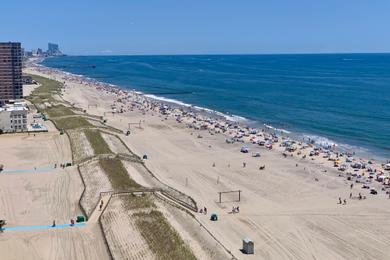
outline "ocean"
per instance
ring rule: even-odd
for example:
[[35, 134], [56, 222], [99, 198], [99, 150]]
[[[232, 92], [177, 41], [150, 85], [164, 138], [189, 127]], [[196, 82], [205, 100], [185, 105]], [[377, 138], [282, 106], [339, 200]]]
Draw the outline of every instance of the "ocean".
[[337, 144], [344, 149], [351, 149], [365, 156], [369, 155], [375, 158], [390, 159], [390, 54], [303, 54], [299, 55], [191, 55], [169, 56], [69, 56], [48, 58], [43, 61], [42, 65], [59, 69], [72, 73], [88, 77], [126, 89], [134, 89], [155, 98], [183, 104], [189, 104], [221, 112], [239, 120], [255, 125], [266, 124], [280, 129], [284, 129], [299, 137], [309, 137], [319, 143]]

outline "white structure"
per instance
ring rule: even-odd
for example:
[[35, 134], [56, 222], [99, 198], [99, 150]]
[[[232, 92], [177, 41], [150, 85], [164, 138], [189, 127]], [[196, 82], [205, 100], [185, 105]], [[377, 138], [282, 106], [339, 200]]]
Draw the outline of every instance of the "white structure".
[[2, 130], [2, 132], [16, 132], [27, 131], [27, 115], [28, 109], [25, 102], [13, 102], [15, 103], [4, 105], [6, 106], [0, 107], [0, 130]]

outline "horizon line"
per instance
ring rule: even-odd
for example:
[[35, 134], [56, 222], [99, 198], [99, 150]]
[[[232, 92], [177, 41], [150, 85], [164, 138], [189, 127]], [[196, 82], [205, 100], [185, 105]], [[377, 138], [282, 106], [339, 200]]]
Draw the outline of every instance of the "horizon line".
[[63, 54], [69, 56], [252, 56], [259, 55], [263, 56], [270, 55], [337, 55], [344, 54], [348, 55], [353, 54], [390, 54], [390, 51], [387, 52], [308, 52], [286, 53], [258, 53], [211, 53], [207, 54], [201, 53], [189, 53], [167, 54], [117, 54], [113, 53], [101, 54], [97, 53], [93, 54]]

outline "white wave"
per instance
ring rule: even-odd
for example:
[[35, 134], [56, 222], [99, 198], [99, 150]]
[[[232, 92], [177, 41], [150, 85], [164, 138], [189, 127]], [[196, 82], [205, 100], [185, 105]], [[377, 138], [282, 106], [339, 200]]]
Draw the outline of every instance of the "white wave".
[[290, 134], [291, 132], [285, 129], [279, 128], [274, 127], [270, 125], [264, 124], [265, 127], [269, 129], [271, 129], [275, 131], [283, 133]]
[[203, 111], [208, 113], [217, 115], [225, 118], [226, 120], [234, 122], [240, 122], [248, 120], [244, 117], [235, 115], [228, 115], [221, 112], [206, 108], [198, 106], [194, 106], [190, 104], [177, 100], [158, 96], [151, 94], [145, 94], [141, 92], [137, 92], [145, 97], [160, 101], [165, 102], [171, 103], [186, 107], [195, 109], [199, 111]]
[[248, 121], [248, 119], [244, 117], [236, 115], [224, 115], [224, 116], [227, 120], [237, 122], [241, 122]]
[[304, 140], [309, 140], [313, 143], [321, 146], [324, 147], [338, 146], [339, 145], [335, 142], [325, 137], [313, 135], [306, 135], [308, 134], [304, 135]]
[[161, 101], [175, 104], [187, 107], [191, 107], [192, 105], [185, 103], [184, 102], [173, 99], [162, 97], [157, 96], [152, 94], [144, 94], [144, 96], [149, 98]]
[[200, 111], [204, 111], [220, 116], [224, 118], [228, 121], [237, 122], [241, 122], [246, 121], [248, 120], [244, 117], [235, 115], [230, 115], [214, 110], [202, 107], [196, 106], [194, 106], [194, 108], [200, 110]]

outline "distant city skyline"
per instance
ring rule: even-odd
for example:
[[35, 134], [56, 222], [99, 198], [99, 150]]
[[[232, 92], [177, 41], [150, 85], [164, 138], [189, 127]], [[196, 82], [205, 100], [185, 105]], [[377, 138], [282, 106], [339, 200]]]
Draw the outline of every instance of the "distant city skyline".
[[63, 52], [70, 55], [169, 54], [259, 54], [310, 53], [353, 53], [390, 52], [390, 35], [387, 31], [390, 23], [390, 1], [386, 0], [369, 1], [361, 0], [328, 1], [312, 0], [290, 1], [285, 0], [265, 1], [248, 0], [243, 3], [230, 0], [223, 0], [210, 1], [202, 0], [190, 2], [175, 0], [152, 0], [147, 2], [118, 0], [113, 4], [108, 2], [87, 0], [83, 1], [72, 0], [57, 2], [42, 0], [37, 3], [18, 0], [2, 3], [2, 14], [0, 18], [1, 27], [0, 32], [0, 42], [14, 41], [21, 42], [24, 50], [41, 48], [45, 50], [48, 42], [58, 43]]

